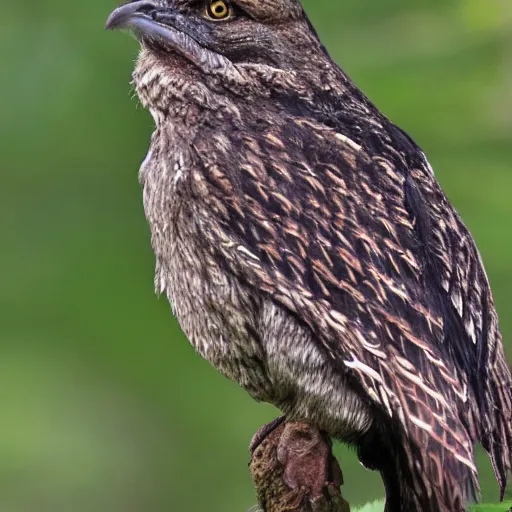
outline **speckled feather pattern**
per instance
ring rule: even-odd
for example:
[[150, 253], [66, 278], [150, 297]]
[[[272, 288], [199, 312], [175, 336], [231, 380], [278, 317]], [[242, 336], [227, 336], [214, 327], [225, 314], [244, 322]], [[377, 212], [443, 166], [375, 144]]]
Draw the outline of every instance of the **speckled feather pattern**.
[[156, 290], [166, 294], [185, 334], [201, 356], [259, 400], [271, 402], [291, 418], [310, 422], [332, 435], [359, 448], [363, 463], [382, 472], [388, 494], [388, 510], [460, 512], [478, 487], [473, 448], [479, 440], [489, 453], [502, 489], [510, 468], [512, 433], [511, 378], [505, 359], [489, 284], [471, 235], [444, 194], [419, 146], [374, 107], [317, 45], [319, 65], [314, 75], [257, 64], [239, 64], [225, 72], [203, 76], [192, 66], [177, 68], [178, 58], [143, 49], [134, 77], [137, 93], [156, 121], [156, 130], [139, 175], [156, 259]]

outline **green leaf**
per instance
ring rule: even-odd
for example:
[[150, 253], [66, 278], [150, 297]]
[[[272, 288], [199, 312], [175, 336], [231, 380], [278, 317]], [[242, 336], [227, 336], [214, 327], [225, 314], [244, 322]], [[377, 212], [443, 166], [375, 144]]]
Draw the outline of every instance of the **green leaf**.
[[[509, 512], [512, 508], [512, 502], [504, 502], [496, 504], [482, 504], [476, 505], [471, 508], [472, 512]], [[383, 512], [384, 508], [384, 501], [383, 500], [377, 501], [367, 504], [360, 508], [353, 509], [353, 512]]]
[[508, 501], [509, 502], [504, 502], [496, 504], [480, 504], [473, 507], [472, 510], [475, 512], [507, 512], [512, 509], [512, 502]]
[[384, 500], [380, 500], [372, 503], [369, 503], [365, 505], [361, 508], [351, 509], [355, 512], [383, 512], [384, 508]]

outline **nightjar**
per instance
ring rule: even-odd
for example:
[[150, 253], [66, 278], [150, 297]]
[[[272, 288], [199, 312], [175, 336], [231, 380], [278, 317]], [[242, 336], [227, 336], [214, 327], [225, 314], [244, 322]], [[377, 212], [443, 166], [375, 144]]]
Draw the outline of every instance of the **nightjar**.
[[198, 352], [219, 371], [245, 388], [255, 399], [272, 403], [289, 419], [306, 422], [355, 447], [363, 464], [381, 472], [387, 495], [387, 512], [461, 512], [479, 494], [473, 448], [479, 441], [489, 454], [503, 494], [509, 470], [512, 439], [512, 380], [505, 358], [489, 283], [472, 236], [441, 189], [423, 152], [410, 137], [386, 118], [331, 59], [297, 0], [161, 0], [129, 2], [112, 12], [106, 27], [131, 29], [142, 45], [133, 78], [138, 97], [154, 118], [156, 127], [140, 173], [145, 213], [149, 224], [156, 261], [156, 290], [167, 295], [183, 331]]

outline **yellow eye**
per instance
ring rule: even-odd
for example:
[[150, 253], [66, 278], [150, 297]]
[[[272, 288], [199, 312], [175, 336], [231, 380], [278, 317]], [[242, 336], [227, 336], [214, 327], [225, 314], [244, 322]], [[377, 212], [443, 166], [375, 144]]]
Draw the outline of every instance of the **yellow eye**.
[[232, 15], [232, 8], [226, 1], [222, 0], [217, 0], [208, 2], [206, 9], [206, 13], [209, 18], [217, 21], [229, 19]]

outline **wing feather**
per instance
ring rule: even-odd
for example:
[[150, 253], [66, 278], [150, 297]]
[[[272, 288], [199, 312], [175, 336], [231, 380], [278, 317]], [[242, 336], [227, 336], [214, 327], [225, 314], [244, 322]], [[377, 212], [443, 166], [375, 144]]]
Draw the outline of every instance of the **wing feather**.
[[459, 378], [466, 376], [473, 399], [468, 401], [464, 411], [469, 423], [473, 424], [478, 438], [489, 455], [503, 496], [511, 466], [510, 461], [512, 442], [512, 408], [511, 395], [512, 383], [509, 369], [506, 362], [493, 299], [488, 280], [478, 251], [470, 233], [457, 213], [449, 203], [429, 169], [419, 166], [410, 174], [408, 191], [411, 198], [411, 212], [419, 217], [424, 210], [423, 218], [427, 217], [428, 229], [419, 229], [419, 235], [426, 250], [428, 263], [427, 271], [442, 300], [445, 320], [444, 337], [444, 350], [448, 352], [455, 362], [455, 367]]

